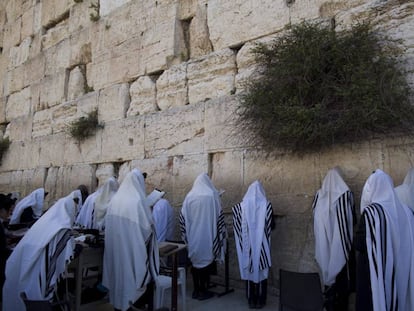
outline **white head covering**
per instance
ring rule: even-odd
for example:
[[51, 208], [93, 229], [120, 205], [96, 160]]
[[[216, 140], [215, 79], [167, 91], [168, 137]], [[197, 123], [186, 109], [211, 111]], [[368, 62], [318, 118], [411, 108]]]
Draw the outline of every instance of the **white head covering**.
[[29, 230], [15, 248], [7, 261], [6, 268], [6, 280], [3, 290], [3, 310], [25, 311], [25, 307], [23, 302], [20, 298], [20, 293], [25, 291], [29, 299], [36, 300], [41, 300], [50, 299], [54, 289], [60, 276], [64, 271], [67, 263], [73, 255], [74, 241], [70, 234], [73, 223], [76, 210], [76, 205], [73, 199], [74, 197], [81, 198], [80, 190], [76, 190], [67, 196], [58, 200]]
[[273, 213], [271, 204], [267, 199], [263, 187], [259, 181], [254, 181], [249, 187], [241, 203], [233, 207], [233, 220], [236, 246], [238, 257], [240, 273], [243, 280], [249, 280], [257, 283], [267, 278], [269, 269], [271, 265], [271, 253], [270, 249], [271, 239], [271, 224]]
[[390, 176], [378, 169], [368, 178], [363, 190], [361, 201], [361, 211], [366, 223], [366, 238], [368, 258], [370, 263], [370, 271], [373, 305], [375, 310], [391, 310], [391, 306], [395, 306], [398, 296], [398, 309], [403, 310], [412, 310], [414, 298], [414, 259], [413, 253], [414, 249], [413, 240], [412, 214], [408, 208], [400, 203], [394, 191], [393, 181]]
[[14, 209], [10, 220], [10, 224], [15, 224], [20, 223], [20, 217], [25, 209], [31, 206], [33, 211], [34, 218], [38, 218], [41, 216], [43, 207], [45, 193], [44, 188], [38, 188], [17, 203]]
[[225, 248], [224, 244], [226, 233], [224, 223], [224, 219], [219, 194], [207, 174], [203, 173], [197, 177], [190, 192], [186, 196], [181, 210], [180, 219], [180, 224], [183, 240], [187, 242], [188, 246], [188, 255], [194, 267], [201, 268], [208, 266], [213, 260], [223, 261]]
[[105, 224], [104, 220], [107, 210], [110, 201], [119, 188], [119, 183], [115, 177], [110, 177], [104, 184], [101, 189], [103, 189], [95, 199], [94, 218], [94, 228], [96, 229], [103, 230]]
[[95, 201], [101, 190], [102, 189], [98, 189], [98, 190], [88, 196], [82, 206], [78, 214], [75, 222], [75, 226], [78, 226], [82, 228], [88, 229], [92, 229], [93, 227], [93, 221], [94, 211]]
[[174, 211], [170, 204], [167, 200], [162, 198], [163, 199], [158, 200], [156, 204], [154, 205], [152, 214], [153, 214], [157, 237], [158, 242], [168, 240], [172, 240], [174, 237]]
[[403, 204], [407, 205], [410, 209], [414, 210], [414, 168], [411, 168], [408, 172], [402, 184], [394, 189], [399, 199]]
[[332, 285], [335, 281], [337, 275], [342, 269], [348, 260], [353, 238], [353, 224], [354, 202], [352, 193], [342, 178], [337, 168], [329, 170], [323, 181], [322, 186], [316, 194], [313, 205], [314, 219], [315, 251], [315, 257], [321, 270], [323, 283], [328, 286]]
[[105, 220], [105, 243], [103, 277], [102, 284], [109, 289], [109, 298], [112, 305], [118, 309], [125, 310], [129, 309], [129, 301], [134, 302], [144, 293], [147, 284], [158, 275], [159, 262], [158, 247], [151, 211], [145, 204], [146, 195], [143, 174], [137, 169], [133, 169], [125, 178], [109, 204]]

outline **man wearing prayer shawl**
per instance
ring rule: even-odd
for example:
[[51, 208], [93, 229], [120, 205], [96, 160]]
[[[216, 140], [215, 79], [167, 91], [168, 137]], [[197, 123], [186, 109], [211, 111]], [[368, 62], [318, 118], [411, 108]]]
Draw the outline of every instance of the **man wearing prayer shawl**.
[[[88, 196], [81, 209], [75, 221], [75, 225], [87, 229], [102, 229], [104, 221], [103, 221], [107, 206], [110, 200], [117, 190], [119, 186], [117, 180], [113, 177], [111, 177], [100, 187], [93, 193]], [[95, 217], [97, 213], [98, 218]]]
[[25, 222], [31, 223], [32, 222], [39, 218], [42, 214], [44, 202], [44, 199], [47, 194], [43, 188], [38, 188], [18, 202], [17, 203], [13, 211], [9, 224], [17, 224]]
[[405, 204], [406, 205], [412, 210], [414, 210], [414, 168], [411, 168], [404, 179], [403, 183], [399, 186], [395, 188], [395, 191], [401, 203]]
[[183, 239], [187, 245], [188, 251], [188, 255], [192, 264], [192, 271], [194, 286], [192, 298], [202, 300], [213, 297], [213, 293], [208, 290], [209, 277], [216, 261], [223, 262], [224, 258], [226, 233], [223, 211], [222, 211], [219, 193], [212, 183], [207, 174], [203, 173], [197, 177], [190, 192], [185, 197], [180, 215], [180, 228]]
[[47, 300], [52, 298], [57, 285], [57, 282], [64, 271], [68, 262], [72, 259], [75, 245], [71, 232], [74, 221], [77, 206], [76, 201], [81, 205], [81, 194], [78, 189], [67, 196], [58, 200], [51, 208], [39, 218], [29, 230], [15, 248], [6, 263], [6, 280], [3, 289], [3, 311], [25, 311], [26, 309], [24, 304], [20, 297], [20, 293], [25, 292], [29, 300]]
[[357, 273], [356, 310], [414, 310], [414, 253], [412, 211], [406, 206], [401, 204], [394, 190], [392, 178], [378, 168], [368, 179], [365, 183], [361, 197], [361, 220], [356, 237], [355, 246], [359, 252], [357, 260], [357, 270], [363, 269], [365, 264], [370, 273]]
[[153, 214], [157, 237], [158, 242], [160, 242], [168, 240], [172, 240], [174, 237], [174, 211], [170, 204], [167, 200], [162, 198], [156, 202], [153, 208], [152, 214]]
[[151, 281], [158, 276], [159, 266], [159, 254], [154, 225], [150, 208], [146, 203], [146, 194], [143, 174], [137, 169], [133, 169], [124, 179], [109, 204], [105, 219], [105, 245], [103, 267], [103, 285], [109, 289], [109, 299], [114, 308], [123, 311], [129, 309], [129, 303], [137, 301], [143, 294]]
[[326, 306], [327, 310], [348, 310], [348, 297], [350, 290], [350, 262], [353, 262], [353, 251], [351, 252], [353, 236], [353, 225], [355, 217], [354, 202], [353, 194], [340, 175], [339, 168], [330, 169], [323, 181], [321, 189], [318, 190], [313, 201], [314, 224], [315, 246], [315, 258], [320, 268], [322, 277], [322, 281], [325, 286], [328, 303]]
[[233, 216], [233, 225], [241, 279], [246, 280], [248, 304], [250, 308], [261, 308], [266, 304], [267, 292], [267, 281], [269, 270], [271, 266], [271, 231], [274, 227], [273, 218], [273, 212], [271, 203], [267, 200], [264, 189], [259, 181], [254, 181], [249, 187], [241, 203], [237, 204], [232, 208]]

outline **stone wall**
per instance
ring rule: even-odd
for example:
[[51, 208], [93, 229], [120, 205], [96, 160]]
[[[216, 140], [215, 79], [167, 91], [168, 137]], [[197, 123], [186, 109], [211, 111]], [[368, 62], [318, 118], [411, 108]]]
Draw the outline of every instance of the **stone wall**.
[[[370, 20], [381, 30], [402, 41], [405, 54], [404, 63], [410, 83], [414, 86], [414, 5], [413, 1], [347, 0], [336, 1], [312, 0], [235, 0], [229, 1], [207, 0], [167, 0], [159, 1], [129, 0], [5, 0], [0, 2], [0, 121], [3, 134], [9, 137], [12, 143], [0, 166], [0, 192], [19, 191], [24, 195], [41, 186], [49, 191], [48, 204], [83, 183], [93, 190], [109, 176], [116, 174], [122, 178], [131, 168], [138, 167], [148, 173], [148, 190], [155, 186], [163, 189], [178, 213], [184, 198], [196, 176], [202, 172], [209, 172], [217, 188], [225, 189], [223, 204], [229, 225], [230, 241], [231, 277], [234, 281], [239, 279], [231, 227], [231, 207], [241, 200], [249, 184], [257, 179], [262, 182], [276, 214], [276, 228], [272, 235], [273, 267], [269, 283], [276, 289], [279, 267], [309, 272], [317, 270], [314, 258], [312, 199], [327, 171], [338, 165], [344, 173], [345, 180], [355, 193], [358, 202], [363, 184], [373, 169], [380, 168], [389, 173], [398, 185], [414, 162], [413, 148], [414, 140], [407, 138], [384, 140], [376, 139], [363, 143], [337, 147], [322, 153], [294, 156], [280, 152], [265, 156], [256, 146], [248, 146], [234, 134], [235, 111], [244, 81], [255, 74], [255, 64], [251, 49], [257, 42], [267, 42], [279, 34], [287, 24], [308, 20], [335, 20], [337, 27], [345, 27], [358, 20]], [[103, 128], [82, 143], [75, 142], [67, 133], [68, 123], [96, 109]]]

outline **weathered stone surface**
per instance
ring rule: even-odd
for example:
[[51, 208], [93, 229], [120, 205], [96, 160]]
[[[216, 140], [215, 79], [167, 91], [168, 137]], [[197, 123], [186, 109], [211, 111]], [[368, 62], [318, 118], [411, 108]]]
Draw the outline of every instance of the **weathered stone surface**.
[[213, 47], [209, 35], [209, 30], [207, 20], [207, 6], [203, 4], [199, 4], [196, 8], [195, 16], [191, 19], [191, 23], [189, 29], [189, 36], [190, 40], [189, 45], [190, 52], [189, 53], [190, 58], [196, 58], [207, 54], [213, 52]]
[[209, 101], [205, 103], [205, 150], [209, 152], [213, 152], [216, 150], [228, 150], [234, 148], [244, 147], [245, 143], [242, 139], [243, 135], [240, 135], [236, 117], [235, 117], [237, 108], [239, 104], [237, 98], [234, 96], [228, 96], [215, 100]]
[[[7, 193], [11, 191], [10, 188], [16, 189], [12, 191], [19, 191], [17, 183], [18, 184], [14, 179], [12, 182], [12, 175], [16, 173], [17, 172], [13, 172], [8, 171], [4, 172], [1, 172], [0, 175], [0, 192], [5, 193]], [[12, 185], [12, 187], [9, 186]]]
[[7, 51], [14, 46], [20, 45], [19, 44], [21, 39], [20, 35], [21, 31], [21, 19], [19, 18], [15, 21], [9, 22], [5, 25], [4, 29], [3, 40], [3, 51]]
[[90, 27], [92, 23], [91, 18], [91, 14], [94, 14], [96, 10], [90, 6], [94, 3], [96, 3], [96, 0], [82, 0], [84, 1], [74, 3], [74, 5], [70, 8], [69, 29], [71, 34], [79, 31], [86, 30]]
[[234, 90], [235, 87], [234, 82], [236, 71], [235, 53], [230, 49], [226, 49], [221, 51], [213, 53], [199, 59], [190, 61], [187, 68], [188, 90], [189, 103], [192, 104], [209, 99], [213, 99], [222, 96], [230, 95]]
[[37, 150], [39, 164], [38, 165], [47, 167], [60, 166], [64, 165], [65, 148], [66, 134], [62, 132], [61, 133], [40, 137], [36, 139], [38, 147], [38, 152]]
[[17, 92], [21, 91], [24, 87], [25, 83], [24, 78], [24, 74], [25, 70], [24, 66], [20, 66], [8, 71], [5, 73], [4, 86], [4, 95], [6, 96], [11, 94]]
[[71, 68], [76, 65], [87, 64], [91, 62], [92, 58], [91, 52], [90, 33], [90, 29], [84, 29], [86, 30], [81, 30], [75, 33], [72, 33], [70, 37], [70, 58], [69, 67]]
[[105, 89], [104, 89], [99, 92], [98, 102], [99, 110], [99, 121], [105, 122], [115, 120], [119, 120], [125, 118], [130, 102], [129, 88], [129, 84], [118, 84]]
[[35, 112], [33, 118], [33, 122], [32, 137], [37, 137], [44, 136], [52, 134], [52, 109], [45, 109], [47, 110], [42, 110]]
[[34, 16], [35, 6], [32, 6], [27, 10], [23, 13], [21, 21], [22, 22], [21, 31], [21, 36], [22, 40], [26, 39], [34, 34]]
[[45, 107], [52, 107], [57, 105], [61, 103], [65, 100], [66, 96], [66, 92], [67, 74], [66, 70], [57, 73], [53, 75], [47, 76], [41, 81], [40, 98], [39, 102], [40, 106]]
[[238, 45], [256, 38], [271, 34], [280, 30], [289, 22], [289, 9], [284, 1], [277, 1], [267, 0], [258, 2], [254, 0], [244, 1], [246, 0], [224, 1], [214, 0], [208, 2], [208, 26], [210, 34], [210, 39], [215, 51], [223, 49], [230, 46]]
[[103, 130], [102, 139], [101, 161], [115, 161], [117, 162], [134, 159], [140, 159], [144, 158], [144, 119], [140, 117], [133, 117], [115, 122], [106, 122]]
[[24, 65], [24, 78], [25, 86], [27, 86], [31, 85], [35, 83], [39, 83], [44, 77], [46, 60], [43, 54], [39, 54], [35, 57], [29, 59]]
[[26, 88], [18, 92], [14, 93], [9, 96], [6, 107], [6, 119], [9, 120], [20, 117], [24, 116], [28, 116], [31, 110], [31, 99], [30, 88]]
[[100, 3], [99, 13], [102, 17], [103, 16], [107, 15], [119, 7], [129, 2], [131, 0], [101, 0]]
[[41, 21], [41, 25], [44, 27], [49, 27], [53, 25], [69, 12], [71, 6], [75, 4], [73, 0], [63, 0], [59, 1], [51, 0], [42, 0]]
[[156, 85], [154, 81], [150, 77], [146, 76], [141, 76], [136, 81], [131, 84], [129, 92], [131, 101], [127, 113], [127, 117], [134, 116], [154, 112], [157, 110], [156, 95]]
[[163, 72], [163, 73], [158, 79], [156, 84], [157, 86], [157, 105], [161, 110], [165, 110], [174, 107], [183, 106], [188, 104], [187, 78], [186, 73], [187, 65], [184, 63], [180, 65], [174, 66]]
[[85, 93], [85, 82], [86, 84], [85, 77], [83, 71], [81, 67], [78, 66], [76, 67], [70, 71], [69, 77], [68, 88], [67, 100], [72, 100], [77, 98], [81, 96]]
[[45, 75], [52, 75], [64, 71], [70, 67], [70, 59], [71, 51], [70, 42], [69, 38], [61, 41], [57, 44], [51, 47], [44, 51], [44, 55], [47, 60], [45, 68]]
[[79, 117], [77, 113], [77, 101], [72, 101], [70, 102], [65, 102], [61, 104], [55, 106], [52, 110], [52, 130], [54, 134], [61, 132], [68, 132], [71, 122], [75, 121]]
[[[33, 151], [33, 147], [35, 144], [30, 141], [12, 141], [7, 151], [3, 156], [1, 160], [3, 166], [7, 167], [11, 170], [18, 170], [36, 167], [38, 165], [37, 156]], [[9, 191], [14, 191], [13, 189]]]
[[67, 19], [66, 19], [61, 22], [52, 28], [48, 29], [46, 33], [42, 36], [42, 48], [45, 49], [52, 47], [62, 41], [67, 39], [68, 38], [70, 33], [69, 30], [69, 23]]
[[12, 141], [24, 141], [29, 140], [31, 139], [32, 127], [32, 117], [28, 115], [25, 116], [17, 117], [16, 117], [11, 120], [7, 127], [6, 134], [10, 139]]
[[[186, 106], [167, 110], [161, 113], [147, 115], [145, 119], [145, 157], [151, 157], [186, 154], [189, 153], [200, 153], [204, 151], [203, 144], [204, 134], [205, 130], [204, 125], [204, 105], [200, 105]], [[183, 118], [184, 114], [187, 117]]]
[[[43, 167], [39, 168], [37, 168], [25, 170], [22, 172], [21, 181], [21, 193], [22, 197], [29, 195], [30, 193], [39, 188], [43, 187], [43, 183], [46, 177], [47, 170]], [[49, 190], [44, 190], [47, 191]]]
[[64, 165], [70, 165], [73, 163], [73, 159], [77, 159], [77, 163], [96, 163], [101, 161], [102, 143], [102, 129], [97, 129], [92, 135], [86, 138], [81, 141], [79, 141], [72, 137], [66, 134], [65, 150], [64, 159]]

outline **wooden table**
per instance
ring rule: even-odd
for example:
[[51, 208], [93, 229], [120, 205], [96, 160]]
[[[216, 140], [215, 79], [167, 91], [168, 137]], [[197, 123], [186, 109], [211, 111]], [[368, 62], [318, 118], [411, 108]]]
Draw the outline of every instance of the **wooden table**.
[[[172, 276], [171, 299], [171, 311], [177, 311], [177, 292], [178, 284], [177, 286], [178, 272], [178, 267], [177, 256], [178, 252], [186, 248], [185, 244], [169, 242], [159, 242], [159, 253], [160, 257], [165, 257], [172, 256]], [[185, 293], [182, 294], [185, 295]]]

